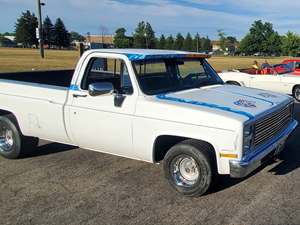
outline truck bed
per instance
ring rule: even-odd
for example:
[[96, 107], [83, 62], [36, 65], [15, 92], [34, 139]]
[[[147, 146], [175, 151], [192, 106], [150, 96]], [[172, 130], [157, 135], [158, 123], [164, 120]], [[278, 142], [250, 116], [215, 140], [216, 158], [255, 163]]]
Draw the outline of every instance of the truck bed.
[[0, 79], [11, 80], [20, 81], [25, 82], [42, 84], [58, 86], [63, 87], [69, 87], [73, 76], [74, 70], [54, 70], [52, 71], [32, 71], [24, 72], [4, 73], [0, 73]]

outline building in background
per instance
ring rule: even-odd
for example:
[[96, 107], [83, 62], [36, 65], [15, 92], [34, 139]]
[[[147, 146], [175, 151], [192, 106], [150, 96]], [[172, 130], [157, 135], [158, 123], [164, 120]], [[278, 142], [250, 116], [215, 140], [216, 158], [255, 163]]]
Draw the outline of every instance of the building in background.
[[85, 37], [85, 44], [88, 48], [92, 49], [107, 48], [114, 48], [113, 40], [114, 41], [113, 35], [91, 35], [87, 34]]
[[221, 50], [221, 42], [219, 41], [214, 40], [212, 41], [211, 42], [212, 46], [212, 50], [213, 52]]

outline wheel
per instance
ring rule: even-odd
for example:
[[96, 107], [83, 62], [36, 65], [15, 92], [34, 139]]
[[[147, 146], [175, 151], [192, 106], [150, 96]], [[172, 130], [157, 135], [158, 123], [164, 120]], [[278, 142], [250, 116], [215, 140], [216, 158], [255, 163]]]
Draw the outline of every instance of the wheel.
[[293, 96], [299, 103], [300, 101], [300, 85], [298, 85], [294, 87], [293, 90]]
[[10, 114], [4, 116], [0, 116], [0, 155], [1, 155], [6, 158], [11, 159], [15, 159], [20, 157], [24, 155], [35, 148], [38, 144], [38, 138], [23, 136], [20, 131], [18, 124], [14, 116]]
[[229, 81], [225, 83], [231, 85], [241, 86], [240, 83], [239, 83], [235, 81]]
[[180, 193], [189, 196], [193, 197], [200, 196], [206, 193], [212, 185], [217, 177], [216, 167], [216, 163], [212, 154], [214, 151], [208, 143], [191, 140], [186, 140], [172, 147], [167, 153], [164, 159], [164, 169], [165, 175], [170, 184], [174, 188]]

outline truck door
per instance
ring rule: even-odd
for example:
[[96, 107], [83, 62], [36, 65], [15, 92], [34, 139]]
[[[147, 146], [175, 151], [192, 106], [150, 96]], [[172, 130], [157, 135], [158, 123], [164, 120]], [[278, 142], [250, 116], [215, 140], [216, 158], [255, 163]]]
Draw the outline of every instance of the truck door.
[[[132, 151], [132, 119], [134, 112], [137, 95], [134, 91], [126, 64], [123, 60], [115, 58], [105, 58], [95, 57], [90, 59], [83, 76], [82, 81], [70, 91], [71, 105], [69, 109], [69, 115], [70, 127], [72, 138], [77, 145], [83, 148], [129, 157], [134, 157]], [[89, 95], [88, 88], [90, 84], [102, 83], [107, 82], [112, 84], [114, 88], [114, 93], [102, 95], [94, 96]]]

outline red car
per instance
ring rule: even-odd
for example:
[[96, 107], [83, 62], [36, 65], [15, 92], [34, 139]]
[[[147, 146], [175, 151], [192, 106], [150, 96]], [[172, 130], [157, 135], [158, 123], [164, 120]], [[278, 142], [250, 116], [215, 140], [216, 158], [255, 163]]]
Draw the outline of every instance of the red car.
[[300, 59], [286, 59], [288, 60], [284, 60], [282, 63], [282, 64], [286, 64], [287, 65], [293, 69], [293, 74], [296, 75], [300, 75]]
[[[281, 74], [294, 73], [294, 69], [293, 69], [287, 64], [274, 64], [276, 65], [271, 65], [268, 67], [263, 68], [265, 69], [260, 69], [258, 70], [253, 68], [247, 69], [241, 69], [238, 71], [250, 74], [268, 75], [274, 75]], [[300, 76], [300, 73], [299, 74]]]

